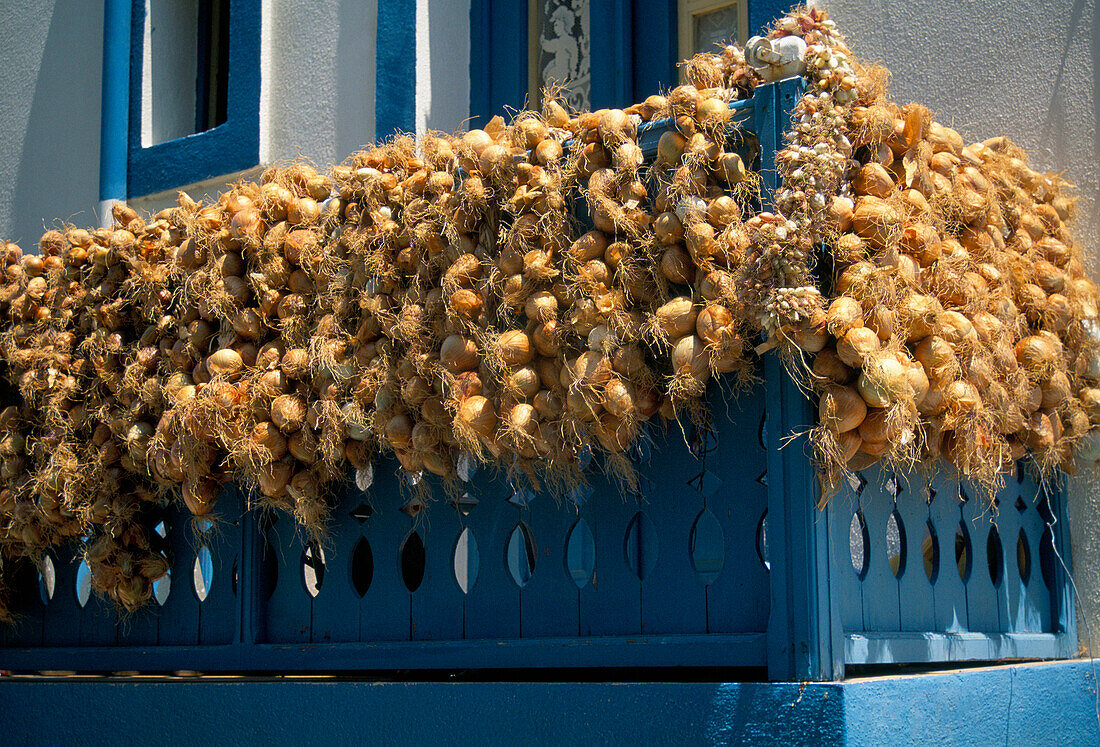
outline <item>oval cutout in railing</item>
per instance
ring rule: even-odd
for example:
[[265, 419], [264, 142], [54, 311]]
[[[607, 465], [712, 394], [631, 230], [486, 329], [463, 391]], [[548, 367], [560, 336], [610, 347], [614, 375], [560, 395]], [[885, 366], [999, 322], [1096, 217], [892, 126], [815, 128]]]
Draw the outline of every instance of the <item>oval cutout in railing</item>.
[[310, 543], [304, 550], [301, 557], [302, 578], [307, 592], [310, 596], [315, 598], [319, 593], [324, 582], [326, 566], [326, 560], [323, 548], [314, 543]]
[[960, 579], [965, 583], [969, 579], [972, 566], [972, 547], [969, 532], [964, 522], [960, 521], [955, 533], [955, 558]]
[[990, 579], [994, 586], [999, 586], [1003, 576], [1003, 548], [997, 527], [995, 525], [990, 527], [986, 545], [987, 557], [987, 562]]
[[91, 572], [86, 560], [82, 559], [79, 564], [77, 569], [75, 581], [75, 592], [78, 604], [81, 608], [85, 607], [90, 598], [91, 592]]
[[508, 572], [518, 587], [522, 588], [530, 581], [535, 568], [537, 553], [535, 541], [530, 529], [524, 522], [520, 521], [511, 532], [506, 550], [506, 561]]
[[456, 581], [460, 589], [464, 594], [468, 594], [476, 582], [479, 569], [479, 553], [476, 538], [467, 526], [460, 533], [457, 539], [453, 554], [453, 570]]
[[756, 538], [756, 548], [758, 557], [766, 570], [770, 572], [770, 563], [768, 543], [768, 511], [765, 509], [757, 525]]
[[360, 537], [353, 549], [350, 560], [350, 577], [353, 588], [361, 599], [369, 589], [373, 579], [374, 567], [373, 553], [369, 543], [365, 537]]
[[927, 578], [930, 583], [935, 584], [938, 577], [939, 565], [939, 551], [938, 536], [931, 521], [926, 522], [926, 532], [922, 544], [922, 553], [924, 570]]
[[1031, 555], [1029, 543], [1026, 535], [1023, 529], [1020, 529], [1017, 540], [1017, 566], [1020, 580], [1025, 585], [1029, 584], [1031, 568]]
[[584, 518], [579, 518], [567, 534], [565, 557], [566, 569], [574, 584], [581, 590], [590, 583], [595, 569], [595, 543], [593, 534], [590, 527]]
[[1048, 524], [1042, 533], [1039, 546], [1040, 562], [1040, 569], [1043, 580], [1047, 587], [1052, 587], [1055, 580], [1055, 569], [1056, 559], [1054, 549], [1054, 539], [1053, 532]]
[[717, 579], [724, 566], [724, 533], [719, 521], [709, 509], [703, 509], [696, 518], [689, 535], [689, 553], [693, 568], [704, 585], [709, 585]]
[[169, 570], [161, 578], [153, 582], [152, 586], [154, 599], [159, 606], [163, 606], [166, 602], [170, 594], [171, 588], [171, 571]]
[[854, 571], [860, 579], [865, 578], [869, 565], [868, 549], [869, 543], [869, 537], [866, 522], [861, 510], [857, 510], [851, 520], [849, 531], [849, 539], [850, 561]]
[[197, 552], [193, 563], [192, 576], [193, 587], [199, 601], [203, 603], [210, 593], [213, 579], [213, 566], [211, 553], [207, 545], [202, 545]]
[[44, 605], [48, 605], [54, 596], [56, 581], [56, 569], [52, 558], [50, 554], [46, 552], [42, 557], [38, 564], [38, 583], [40, 596]]
[[627, 563], [630, 568], [639, 579], [643, 581], [650, 575], [655, 568], [658, 560], [658, 536], [652, 520], [643, 512], [639, 511], [634, 516], [628, 525], [624, 543], [624, 551]]
[[409, 592], [415, 592], [422, 583], [426, 568], [426, 550], [422, 540], [417, 531], [413, 530], [406, 537], [402, 543], [399, 551], [402, 579], [404, 584]]
[[886, 546], [887, 558], [892, 574], [897, 578], [901, 578], [906, 566], [907, 556], [907, 550], [905, 534], [901, 516], [896, 509], [888, 517], [886, 525]]

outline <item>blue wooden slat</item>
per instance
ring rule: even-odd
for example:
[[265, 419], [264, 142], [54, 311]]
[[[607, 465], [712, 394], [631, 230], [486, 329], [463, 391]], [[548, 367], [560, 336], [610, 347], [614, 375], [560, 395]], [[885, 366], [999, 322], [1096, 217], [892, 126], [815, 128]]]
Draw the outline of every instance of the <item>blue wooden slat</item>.
[[293, 518], [281, 513], [268, 529], [257, 550], [264, 555], [273, 553], [278, 562], [278, 574], [270, 597], [263, 606], [265, 640], [274, 643], [288, 643], [309, 642], [311, 632], [311, 600], [305, 589], [301, 574], [300, 561], [302, 546]]
[[[673, 427], [657, 444], [651, 461], [644, 471], [653, 487], [645, 495], [640, 508], [654, 524], [659, 545], [656, 563], [642, 583], [641, 598], [642, 631], [651, 634], [671, 633], [707, 633], [707, 608], [706, 587], [696, 576], [689, 552], [692, 525], [705, 506], [702, 495], [687, 483], [704, 469], [704, 464], [689, 453], [679, 427]], [[723, 472], [721, 465], [712, 464], [713, 469]]]
[[1072, 569], [1072, 554], [1067, 501], [1068, 493], [1066, 476], [1059, 475], [1055, 486], [1049, 497], [1055, 523], [1053, 529], [1055, 545], [1061, 559], [1056, 558], [1055, 586], [1052, 590], [1052, 600], [1054, 623], [1052, 627], [1055, 632], [1062, 634], [1060, 656], [1072, 656], [1076, 654], [1077, 648], [1075, 643], [1077, 636], [1076, 598], [1072, 588], [1067, 569]]
[[837, 597], [842, 626], [845, 631], [865, 631], [863, 586], [852, 565], [852, 553], [850, 541], [850, 529], [853, 518], [860, 507], [860, 496], [846, 481], [837, 494], [830, 499], [827, 509], [830, 525], [830, 539], [833, 557], [831, 576], [833, 592]]
[[997, 591], [997, 604], [1001, 632], [1009, 632], [1026, 629], [1023, 624], [1025, 619], [1023, 602], [1026, 598], [1026, 588], [1021, 579], [1017, 555], [1017, 544], [1020, 528], [1020, 518], [1015, 503], [1019, 493], [1018, 485], [1014, 476], [1010, 475], [1006, 479], [1005, 489], [1001, 491], [1001, 499], [996, 524], [999, 530], [1003, 547], [1004, 571], [1004, 579]]
[[[641, 582], [628, 566], [625, 551], [627, 528], [639, 508], [639, 502], [624, 497], [604, 479], [593, 475], [592, 487], [596, 490], [586, 503], [582, 513], [591, 525], [595, 542], [595, 572], [593, 582], [580, 591], [580, 632], [582, 636], [619, 635], [636, 635], [642, 631], [641, 605], [642, 599]], [[653, 459], [660, 459], [655, 453]]]
[[1033, 632], [1051, 632], [1051, 606], [1049, 589], [1045, 586], [1040, 568], [1040, 540], [1043, 534], [1044, 525], [1038, 509], [1038, 504], [1041, 499], [1039, 488], [1029, 470], [1025, 475], [1023, 482], [1019, 484], [1020, 496], [1026, 505], [1025, 509], [1020, 515], [1020, 523], [1026, 534], [1031, 555], [1031, 570], [1029, 582], [1026, 586], [1026, 610], [1023, 630]]
[[972, 560], [972, 569], [967, 586], [967, 609], [969, 630], [981, 632], [996, 632], [1001, 629], [997, 598], [998, 593], [990, 577], [987, 547], [990, 531], [993, 525], [991, 510], [975, 491], [971, 491], [971, 497], [962, 508], [964, 520], [970, 531], [973, 555]]
[[45, 645], [54, 646], [76, 645], [79, 641], [79, 618], [83, 610], [79, 606], [75, 592], [76, 582], [76, 575], [79, 559], [75, 552], [76, 546], [58, 548], [54, 558], [56, 577], [55, 591], [44, 620], [43, 639]]
[[759, 440], [759, 428], [764, 415], [763, 390], [761, 386], [737, 400], [716, 403], [715, 416], [717, 447], [711, 458], [723, 483], [720, 489], [707, 499], [707, 505], [721, 524], [725, 537], [725, 564], [719, 576], [707, 590], [708, 631], [715, 634], [766, 630], [770, 600], [769, 576], [756, 550], [756, 527], [767, 506], [767, 489], [758, 479], [766, 471], [766, 456]]
[[[462, 528], [458, 512], [450, 505], [440, 500], [435, 502], [414, 522], [425, 545], [426, 555], [425, 574], [420, 587], [412, 595], [412, 639], [459, 640], [463, 637], [464, 597], [454, 577], [453, 564], [453, 550]], [[436, 495], [443, 497], [442, 489], [436, 491]]]
[[241, 567], [239, 521], [244, 508], [236, 485], [230, 484], [223, 489], [218, 501], [218, 517], [223, 523], [207, 534], [206, 542], [210, 550], [213, 567], [213, 576], [207, 599], [200, 604], [199, 638], [200, 644], [225, 644], [236, 640], [238, 630], [239, 600], [238, 594], [234, 593], [234, 586], [239, 584], [239, 571]]
[[325, 569], [323, 582], [312, 604], [311, 640], [316, 643], [327, 642], [358, 641], [360, 632], [358, 604], [360, 600], [354, 589], [351, 579], [351, 559], [353, 547], [360, 536], [360, 525], [349, 513], [359, 500], [359, 491], [349, 482], [334, 488], [337, 500], [331, 517], [329, 535], [324, 545]]
[[177, 504], [169, 511], [165, 521], [167, 531], [168, 557], [170, 563], [171, 585], [167, 599], [161, 610], [161, 621], [159, 627], [159, 645], [196, 645], [199, 641], [199, 604], [192, 585], [192, 566], [196, 544], [188, 512]]
[[576, 509], [560, 495], [553, 495], [544, 490], [537, 495], [526, 511], [515, 511], [517, 516], [523, 515], [529, 526], [537, 544], [537, 559], [533, 575], [521, 593], [522, 634], [524, 638], [573, 636], [577, 634], [579, 622], [579, 589], [568, 572], [566, 562], [566, 539], [578, 516]]
[[959, 487], [956, 479], [938, 473], [931, 482], [937, 494], [930, 507], [930, 515], [938, 540], [938, 570], [934, 587], [936, 619], [935, 632], [951, 632], [968, 630], [966, 588], [959, 575], [955, 551], [956, 534], [962, 514], [957, 499]]
[[12, 600], [14, 609], [18, 610], [19, 618], [9, 632], [9, 645], [39, 647], [43, 645], [44, 622], [47, 616], [47, 610], [41, 599], [38, 588], [37, 573], [29, 560], [18, 563], [18, 572], [8, 582], [11, 587]]
[[473, 481], [472, 490], [480, 502], [466, 518], [467, 525], [476, 537], [480, 553], [480, 565], [477, 581], [465, 599], [465, 635], [466, 639], [489, 638], [519, 638], [521, 634], [521, 614], [520, 591], [509, 575], [506, 562], [506, 548], [509, 537], [516, 523], [514, 507], [506, 501], [510, 494], [507, 481], [500, 477], [490, 480], [484, 468]]
[[894, 498], [885, 488], [885, 481], [892, 476], [877, 465], [863, 472], [868, 482], [862, 496], [863, 516], [867, 526], [867, 545], [864, 549], [867, 563], [867, 573], [862, 586], [866, 630], [900, 630], [900, 617], [899, 584], [891, 569], [888, 557], [886, 538], [888, 520], [894, 508]]
[[373, 514], [364, 525], [363, 534], [371, 545], [374, 561], [374, 572], [371, 586], [358, 604], [360, 632], [360, 642], [409, 640], [411, 625], [411, 601], [409, 593], [402, 580], [400, 558], [400, 546], [410, 528], [409, 517], [399, 510], [402, 503], [401, 491], [398, 483], [397, 462], [391, 458], [376, 462], [374, 466], [374, 483], [365, 496], [366, 502], [373, 507]]
[[900, 629], [904, 631], [924, 631], [933, 630], [935, 626], [935, 599], [932, 585], [927, 576], [924, 563], [923, 545], [929, 517], [927, 482], [919, 472], [909, 476], [910, 481], [898, 502], [898, 511], [901, 516], [906, 540], [906, 564], [899, 581], [900, 605]]
[[81, 646], [115, 646], [117, 642], [117, 627], [118, 614], [113, 602], [97, 594], [93, 593], [87, 604], [81, 617], [80, 638]]

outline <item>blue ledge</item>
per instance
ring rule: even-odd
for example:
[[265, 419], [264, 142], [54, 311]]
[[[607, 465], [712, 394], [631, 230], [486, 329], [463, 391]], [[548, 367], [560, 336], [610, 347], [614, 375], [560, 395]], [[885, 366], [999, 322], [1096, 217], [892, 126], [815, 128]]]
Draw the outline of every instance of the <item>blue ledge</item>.
[[1080, 660], [849, 680], [841, 683], [505, 683], [207, 680], [143, 682], [130, 680], [48, 681], [0, 680], [0, 732], [5, 743], [90, 743], [125, 740], [144, 733], [165, 744], [259, 743], [277, 736], [279, 743], [533, 743], [647, 743], [858, 744], [1094, 744], [1100, 741], [1096, 712], [1096, 685], [1092, 663]]

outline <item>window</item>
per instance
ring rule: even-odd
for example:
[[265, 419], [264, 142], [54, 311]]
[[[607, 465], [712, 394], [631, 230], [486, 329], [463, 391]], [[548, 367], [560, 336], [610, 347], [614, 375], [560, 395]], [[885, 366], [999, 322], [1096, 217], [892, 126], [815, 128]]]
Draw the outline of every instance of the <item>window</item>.
[[228, 0], [148, 0], [143, 32], [142, 123], [142, 146], [146, 147], [211, 129], [225, 122], [228, 91], [228, 30], [230, 9]]
[[134, 197], [165, 190], [257, 166], [259, 158], [260, 32], [260, 0], [133, 0], [131, 34], [129, 151], [127, 169], [127, 196]]
[[589, 0], [530, 0], [528, 13], [530, 45], [530, 57], [528, 67], [530, 79], [529, 108], [540, 108], [542, 91], [548, 87], [559, 88], [560, 98], [573, 110], [588, 110], [591, 103], [591, 68], [590, 63], [591, 45]]
[[732, 40], [740, 45], [744, 45], [748, 38], [748, 0], [741, 0], [732, 3], [727, 0], [678, 0], [678, 26], [680, 59], [687, 59], [701, 52], [714, 51]]

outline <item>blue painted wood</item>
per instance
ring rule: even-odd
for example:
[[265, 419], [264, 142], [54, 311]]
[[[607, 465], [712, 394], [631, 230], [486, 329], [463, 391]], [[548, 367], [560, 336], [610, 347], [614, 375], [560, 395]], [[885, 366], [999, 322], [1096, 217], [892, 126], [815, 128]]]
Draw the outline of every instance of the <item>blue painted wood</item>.
[[505, 108], [521, 109], [528, 95], [528, 3], [511, 0], [471, 0], [471, 47], [470, 72], [471, 128], [484, 126], [491, 117], [505, 114]]
[[561, 496], [542, 490], [524, 511], [513, 507], [512, 512], [527, 522], [537, 543], [537, 560], [534, 573], [521, 593], [521, 613], [522, 635], [526, 638], [571, 636], [579, 634], [579, 589], [567, 570], [566, 553], [566, 540], [578, 517], [576, 509]]
[[926, 573], [923, 546], [929, 518], [928, 491], [926, 478], [918, 473], [910, 476], [904, 493], [898, 501], [898, 510], [901, 517], [906, 539], [906, 558], [905, 567], [899, 580], [900, 608], [900, 629], [904, 631], [926, 631], [934, 629], [935, 617], [935, 599], [932, 585]]
[[199, 643], [205, 645], [229, 643], [237, 639], [239, 606], [238, 596], [235, 592], [236, 580], [240, 566], [240, 530], [238, 522], [244, 509], [236, 485], [230, 484], [224, 488], [219, 499], [219, 517], [224, 523], [209, 530], [201, 541], [209, 547], [213, 563], [213, 577], [207, 599], [199, 604]]
[[595, 491], [586, 504], [582, 514], [587, 516], [592, 527], [595, 543], [595, 571], [592, 583], [580, 591], [580, 630], [582, 636], [619, 635], [636, 635], [642, 632], [642, 583], [628, 565], [626, 554], [627, 531], [633, 518], [644, 505], [636, 498], [624, 497], [600, 475], [593, 475], [592, 486]]
[[590, 55], [590, 101], [592, 110], [603, 108], [622, 108], [630, 105], [636, 101], [631, 70], [634, 63], [632, 30], [634, 25], [632, 0], [589, 0], [590, 34], [594, 54]]
[[[680, 428], [674, 426], [657, 445], [650, 462], [643, 470], [646, 481], [640, 509], [653, 523], [658, 550], [653, 568], [644, 578], [641, 590], [642, 631], [649, 634], [672, 633], [707, 633], [707, 588], [697, 577], [691, 561], [690, 542], [692, 527], [698, 515], [706, 506], [705, 499], [691, 482], [705, 470], [720, 469], [708, 453], [700, 453], [700, 459], [690, 455]], [[709, 489], [712, 480], [698, 480], [695, 484]], [[685, 427], [690, 437], [695, 430], [686, 422]], [[712, 445], [715, 440], [712, 436], [706, 443]]]
[[387, 138], [398, 132], [411, 132], [415, 130], [416, 60], [416, 0], [382, 0], [377, 4], [375, 107], [375, 137], [379, 140]]
[[409, 517], [399, 510], [402, 503], [401, 489], [398, 482], [398, 465], [394, 459], [386, 459], [374, 464], [374, 483], [363, 498], [373, 509], [373, 513], [363, 526], [362, 534], [370, 541], [374, 560], [374, 572], [371, 586], [357, 605], [360, 630], [358, 641], [397, 641], [409, 639], [411, 627], [411, 598], [402, 580], [400, 558], [400, 546], [410, 528]]
[[1076, 602], [1068, 572], [1072, 568], [1071, 539], [1068, 520], [1066, 477], [1058, 474], [1053, 485], [1049, 485], [1047, 495], [1051, 512], [1050, 523], [1056, 552], [1054, 582], [1051, 592], [1052, 612], [1052, 626], [1055, 631], [1064, 634], [1059, 656], [1073, 656], [1076, 652]]
[[79, 559], [76, 555], [74, 546], [60, 548], [54, 555], [54, 563], [56, 574], [55, 592], [49, 604], [44, 621], [43, 640], [46, 645], [55, 646], [77, 645], [79, 641], [79, 617], [82, 611], [77, 601], [76, 592], [76, 575]]
[[[424, 541], [426, 552], [425, 574], [421, 585], [411, 596], [412, 622], [411, 637], [415, 640], [459, 640], [463, 637], [464, 597], [454, 577], [453, 564], [453, 550], [462, 528], [458, 512], [442, 502], [436, 502], [413, 522]], [[442, 488], [435, 490], [436, 495], [443, 496]]]
[[677, 18], [677, 3], [669, 0], [634, 0], [632, 4], [632, 14], [634, 21], [632, 28], [631, 51], [633, 96], [631, 101], [641, 101], [659, 91], [667, 91], [678, 83], [677, 64], [679, 60]]
[[774, 20], [786, 14], [791, 7], [790, 3], [783, 0], [748, 0], [748, 11], [749, 37], [764, 33]]
[[[838, 603], [842, 627], [846, 631], [865, 631], [863, 589], [861, 581], [853, 567], [850, 539], [850, 530], [853, 518], [860, 507], [860, 493], [845, 481], [838, 493], [830, 499], [827, 509], [830, 519], [830, 542], [833, 548], [833, 560], [830, 577]], [[856, 479], [863, 476], [854, 472]]]
[[1052, 623], [1050, 593], [1044, 582], [1040, 569], [1040, 542], [1045, 526], [1039, 511], [1039, 503], [1041, 499], [1041, 491], [1029, 468], [1023, 472], [1024, 480], [1017, 485], [1026, 508], [1020, 515], [1020, 523], [1027, 537], [1030, 552], [1031, 566], [1030, 578], [1026, 586], [1026, 600], [1025, 623], [1022, 630], [1037, 632], [1051, 630]]
[[[780, 439], [794, 432], [806, 432], [814, 416], [808, 400], [783, 370], [777, 355], [765, 360], [765, 378], [767, 382], [768, 434], [769, 541], [771, 558], [772, 604], [768, 629], [769, 649], [769, 676], [774, 679], [833, 679], [844, 675], [838, 602], [832, 597], [829, 581], [831, 550], [829, 539], [829, 514], [816, 511], [816, 476], [801, 440], [779, 450]], [[790, 114], [805, 85], [803, 79], [789, 79], [759, 92], [756, 111], [762, 155], [761, 171], [766, 205], [777, 183], [774, 157], [783, 131], [789, 126]]]
[[934, 586], [936, 617], [935, 632], [953, 632], [969, 630], [967, 617], [966, 586], [960, 578], [956, 556], [956, 534], [962, 518], [962, 514], [958, 500], [959, 486], [957, 479], [942, 474], [933, 479], [933, 486], [937, 494], [930, 507], [931, 520], [937, 535], [939, 548], [936, 579]]
[[47, 612], [39, 594], [37, 582], [37, 574], [32, 563], [28, 561], [17, 562], [18, 570], [11, 584], [14, 590], [13, 602], [20, 615], [16, 625], [9, 632], [9, 645], [39, 647], [43, 645], [44, 622]]
[[867, 544], [865, 548], [867, 567], [867, 572], [862, 585], [862, 593], [864, 604], [865, 628], [869, 630], [900, 630], [900, 606], [898, 582], [891, 570], [887, 551], [886, 536], [888, 519], [895, 507], [894, 498], [886, 488], [886, 482], [894, 476], [877, 465], [863, 471], [868, 483], [862, 495], [863, 516], [867, 526]]
[[964, 521], [969, 530], [973, 552], [971, 573], [967, 585], [967, 608], [968, 626], [970, 630], [984, 632], [995, 632], [1001, 629], [998, 610], [997, 591], [990, 577], [987, 547], [989, 534], [993, 525], [992, 510], [975, 491], [970, 491], [970, 498], [961, 508]]
[[516, 525], [517, 517], [506, 502], [512, 493], [506, 480], [498, 475], [490, 479], [484, 467], [471, 484], [472, 491], [480, 502], [466, 518], [467, 525], [477, 538], [480, 549], [480, 562], [478, 580], [465, 599], [465, 637], [469, 639], [492, 638], [519, 638], [521, 634], [521, 612], [520, 591], [508, 573], [505, 549], [510, 535]]
[[722, 479], [722, 485], [706, 501], [707, 508], [713, 512], [722, 528], [725, 541], [724, 566], [716, 579], [707, 589], [707, 631], [711, 633], [732, 633], [765, 630], [767, 624], [770, 601], [769, 575], [757, 551], [756, 527], [767, 508], [767, 488], [759, 479], [766, 471], [766, 454], [759, 438], [760, 427], [764, 416], [763, 386], [758, 386], [735, 402], [722, 396], [714, 405], [717, 447], [707, 460], [713, 464], [712, 470]]
[[[199, 602], [192, 586], [192, 565], [197, 544], [190, 520], [190, 513], [175, 504], [164, 520], [166, 527], [168, 548], [167, 553], [170, 564], [171, 584], [167, 600], [161, 608], [161, 623], [159, 629], [159, 645], [195, 645], [199, 643]], [[225, 511], [223, 504], [216, 511]]]
[[329, 536], [324, 544], [325, 562], [324, 580], [312, 602], [311, 641], [317, 643], [358, 641], [360, 632], [358, 605], [360, 599], [351, 582], [351, 560], [353, 548], [360, 535], [360, 525], [350, 514], [352, 508], [358, 504], [358, 491], [351, 481], [334, 488], [335, 507], [330, 522]]
[[145, 0], [133, 0], [130, 22], [129, 143], [127, 196], [139, 196], [250, 168], [259, 163], [260, 30], [261, 0], [232, 0], [229, 24], [229, 66], [227, 119], [225, 123], [209, 130], [148, 147], [142, 147], [141, 132]]

